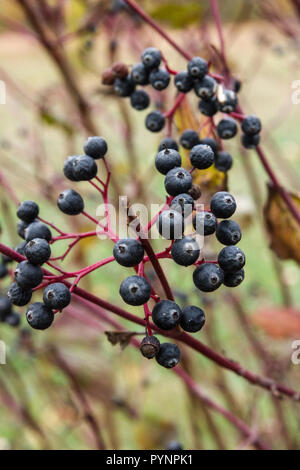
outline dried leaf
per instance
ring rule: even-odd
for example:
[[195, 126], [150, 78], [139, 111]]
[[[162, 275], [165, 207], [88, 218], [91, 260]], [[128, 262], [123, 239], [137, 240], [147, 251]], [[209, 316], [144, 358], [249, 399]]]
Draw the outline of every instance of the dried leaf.
[[258, 310], [257, 312], [250, 317], [253, 323], [254, 324], [262, 329], [267, 335], [277, 339], [289, 338], [293, 338], [297, 337], [300, 333], [300, 311], [292, 308], [276, 307], [271, 307]]
[[[214, 165], [206, 170], [201, 170], [193, 172], [193, 182], [198, 185], [199, 185], [203, 193], [207, 192], [210, 196], [216, 192], [219, 191], [227, 190], [227, 175], [224, 173], [217, 170]], [[180, 134], [187, 129], [193, 129], [198, 132], [200, 128], [200, 124], [188, 100], [185, 99], [175, 114], [174, 119], [176, 125]], [[189, 151], [182, 148], [181, 153], [184, 166], [189, 165]], [[199, 114], [202, 119], [206, 119]]]
[[122, 350], [126, 348], [130, 342], [131, 338], [137, 333], [133, 332], [120, 332], [112, 331], [114, 332], [106, 331], [105, 333], [107, 337], [109, 342], [113, 345], [120, 344]]
[[[270, 239], [270, 246], [280, 259], [293, 259], [300, 265], [300, 252], [299, 248], [300, 244], [300, 229], [299, 225], [287, 208], [285, 203], [281, 195], [277, 189], [272, 186], [268, 186], [269, 193], [266, 205], [264, 210], [265, 220]], [[289, 193], [294, 203], [300, 212], [300, 195], [295, 193]]]

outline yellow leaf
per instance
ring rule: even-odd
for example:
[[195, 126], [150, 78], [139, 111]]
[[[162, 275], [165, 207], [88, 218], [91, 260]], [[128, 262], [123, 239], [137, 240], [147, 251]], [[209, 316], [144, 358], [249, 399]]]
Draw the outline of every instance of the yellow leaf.
[[[288, 209], [278, 190], [274, 187], [268, 186], [268, 190], [269, 192], [267, 202], [264, 211], [266, 224], [270, 238], [270, 246], [280, 259], [293, 259], [300, 265], [300, 252], [299, 248], [300, 244], [300, 228], [298, 223]], [[300, 194], [293, 193], [289, 193], [296, 207], [300, 210]]]

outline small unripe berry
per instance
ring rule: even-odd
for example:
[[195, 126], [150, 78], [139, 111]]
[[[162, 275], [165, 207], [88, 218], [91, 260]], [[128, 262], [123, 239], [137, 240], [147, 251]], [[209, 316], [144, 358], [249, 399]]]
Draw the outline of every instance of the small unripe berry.
[[140, 345], [140, 350], [143, 356], [149, 359], [151, 359], [155, 357], [158, 352], [160, 348], [160, 342], [157, 338], [156, 336], [150, 335], [146, 335], [148, 336], [144, 337]]

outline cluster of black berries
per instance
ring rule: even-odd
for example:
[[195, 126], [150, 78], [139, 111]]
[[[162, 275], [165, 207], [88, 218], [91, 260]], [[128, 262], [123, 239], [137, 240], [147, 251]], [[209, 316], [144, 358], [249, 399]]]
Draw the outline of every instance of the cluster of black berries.
[[[180, 93], [189, 93], [192, 89], [200, 100], [198, 104], [199, 111], [205, 116], [211, 117], [219, 113], [230, 114], [235, 112], [238, 108], [238, 100], [237, 93], [240, 88], [235, 86], [235, 90], [227, 89], [209, 74], [207, 61], [200, 57], [194, 57], [188, 62], [187, 70], [177, 73], [174, 78], [174, 85]], [[144, 110], [150, 105], [150, 99], [148, 93], [141, 89], [136, 90], [137, 86], [151, 85], [154, 89], [161, 91], [167, 88], [170, 82], [170, 74], [165, 68], [161, 68], [162, 55], [159, 50], [153, 47], [149, 47], [142, 53], [141, 61], [133, 66], [130, 72], [123, 63], [122, 73], [112, 75], [111, 71], [114, 67], [108, 72], [109, 79], [104, 79], [103, 83], [114, 86], [115, 92], [121, 97], [130, 97], [131, 106], [138, 110]], [[261, 121], [256, 116], [249, 115], [242, 120], [242, 144], [246, 149], [255, 148], [260, 142]], [[235, 120], [231, 117], [227, 117], [220, 120], [216, 127], [216, 131], [220, 139], [228, 140], [234, 137], [239, 130]], [[159, 132], [164, 128], [166, 120], [161, 111], [155, 110], [148, 114], [145, 121], [146, 128], [153, 132]], [[220, 156], [220, 160], [224, 158], [227, 164], [227, 155]], [[105, 78], [108, 71], [104, 71]]]
[[[38, 220], [39, 208], [37, 204], [33, 201], [24, 201], [18, 206], [17, 215], [20, 220], [18, 224], [18, 233], [25, 241], [20, 244], [16, 250], [28, 259], [18, 263], [14, 273], [15, 281], [9, 288], [7, 296], [10, 303], [17, 306], [25, 306], [30, 302], [33, 293], [33, 289], [39, 286], [43, 280], [43, 271], [41, 266], [49, 260], [51, 253], [50, 242], [52, 238], [51, 232], [47, 225]], [[61, 310], [69, 304], [70, 300], [70, 293], [67, 287], [62, 283], [55, 283], [46, 287], [43, 294], [43, 302], [36, 302], [29, 305], [26, 314], [27, 321], [32, 328], [43, 330], [51, 326], [54, 319], [54, 310]]]

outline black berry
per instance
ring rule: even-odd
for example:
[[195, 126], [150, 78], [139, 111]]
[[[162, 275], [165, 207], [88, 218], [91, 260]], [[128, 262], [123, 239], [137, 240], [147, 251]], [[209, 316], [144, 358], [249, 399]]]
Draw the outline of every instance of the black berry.
[[172, 240], [181, 238], [184, 230], [184, 220], [181, 214], [175, 210], [166, 210], [161, 213], [158, 218], [157, 225], [159, 232], [165, 239]]
[[216, 156], [215, 159], [215, 167], [216, 169], [225, 173], [231, 169], [233, 162], [232, 156], [227, 152], [225, 151], [219, 151]]
[[223, 284], [227, 287], [236, 287], [242, 283], [244, 279], [245, 276], [244, 269], [241, 269], [241, 270], [234, 272], [225, 272], [224, 275], [224, 279]]
[[242, 233], [240, 227], [238, 223], [232, 220], [223, 220], [223, 221], [219, 223], [216, 232], [216, 236], [219, 242], [225, 245], [235, 245], [240, 241], [242, 237]]
[[179, 239], [174, 242], [171, 249], [171, 254], [174, 261], [178, 264], [184, 266], [189, 266], [195, 263], [199, 257], [200, 251], [197, 241], [191, 237], [184, 237], [181, 239]]
[[238, 99], [236, 93], [233, 91], [228, 89], [224, 89], [219, 95], [218, 93], [219, 110], [224, 113], [229, 113], [234, 112], [238, 104]]
[[180, 351], [177, 345], [173, 343], [163, 343], [160, 345], [160, 349], [156, 356], [156, 361], [162, 366], [168, 368], [172, 368], [176, 366], [179, 362], [180, 360]]
[[38, 266], [33, 265], [27, 261], [22, 261], [17, 267], [15, 271], [15, 279], [18, 285], [24, 290], [33, 288], [38, 286], [42, 282], [43, 278], [43, 273], [42, 269]]
[[175, 302], [168, 300], [162, 300], [155, 305], [152, 311], [152, 319], [156, 326], [163, 330], [170, 330], [176, 327], [179, 323], [181, 318], [182, 312], [179, 306]]
[[94, 159], [100, 159], [104, 157], [107, 152], [108, 148], [106, 141], [101, 137], [97, 136], [93, 136], [88, 138], [84, 145], [84, 150], [85, 154]]
[[200, 143], [199, 136], [197, 132], [193, 130], [189, 129], [186, 129], [182, 134], [180, 138], [180, 145], [187, 149], [192, 149], [192, 148]]
[[161, 112], [159, 111], [153, 111], [147, 115], [145, 122], [146, 128], [152, 132], [158, 132], [162, 130], [165, 124], [165, 119]]
[[145, 303], [150, 299], [151, 291], [151, 287], [148, 281], [144, 277], [138, 276], [130, 276], [124, 280], [121, 284], [120, 289], [120, 294], [123, 300], [128, 304], [134, 306], [139, 306]]
[[218, 123], [217, 128], [217, 132], [220, 138], [225, 140], [233, 138], [237, 133], [238, 130], [236, 122], [232, 119], [223, 119]]
[[218, 259], [219, 266], [226, 272], [235, 272], [240, 270], [244, 267], [245, 263], [245, 255], [241, 249], [235, 246], [227, 246], [223, 248], [219, 254]]
[[234, 198], [230, 193], [223, 191], [214, 194], [210, 202], [210, 207], [213, 214], [218, 218], [222, 218], [226, 219], [232, 216], [236, 209], [236, 202]]
[[11, 303], [17, 306], [24, 306], [30, 302], [32, 295], [32, 290], [30, 289], [22, 289], [15, 281], [10, 287], [8, 291], [7, 296]]
[[259, 145], [260, 141], [260, 136], [259, 134], [253, 135], [249, 135], [243, 134], [241, 138], [242, 145], [247, 149], [253, 149], [257, 147]]
[[41, 265], [48, 261], [51, 255], [51, 250], [48, 242], [44, 239], [36, 238], [31, 240], [26, 244], [25, 249], [25, 255], [30, 263], [34, 265]]
[[46, 329], [50, 327], [54, 320], [54, 316], [53, 311], [42, 302], [36, 302], [31, 304], [28, 309], [26, 313], [26, 318], [30, 326], [35, 329], [42, 330]]
[[170, 82], [170, 75], [166, 70], [160, 69], [155, 69], [150, 72], [149, 79], [149, 81], [153, 88], [160, 91], [163, 90], [168, 87], [168, 86]]
[[19, 314], [15, 312], [11, 312], [5, 319], [5, 323], [12, 327], [17, 327], [19, 326], [21, 322], [21, 318]]
[[133, 267], [139, 264], [143, 260], [144, 254], [144, 249], [141, 244], [141, 243], [134, 239], [130, 238], [124, 238], [126, 239], [121, 239], [116, 242], [113, 249], [113, 254], [117, 262], [121, 265], [127, 267]]
[[47, 225], [38, 221], [37, 221], [28, 225], [28, 226], [25, 230], [25, 240], [28, 242], [33, 239], [36, 238], [41, 238], [47, 240], [48, 242], [51, 240], [52, 236], [51, 232]]
[[116, 78], [114, 82], [114, 89], [118, 96], [123, 97], [128, 97], [134, 92], [135, 88], [135, 84], [131, 78], [132, 77], [128, 76], [124, 78]]
[[181, 163], [182, 163], [180, 154], [175, 150], [167, 148], [164, 148], [166, 149], [160, 151], [156, 156], [155, 161], [155, 165], [157, 170], [164, 175], [165, 175], [172, 169], [176, 167], [181, 167]]
[[134, 83], [141, 85], [147, 85], [149, 82], [149, 69], [147, 69], [143, 63], [137, 63], [132, 67], [131, 74], [131, 78]]
[[5, 318], [11, 313], [12, 305], [11, 301], [9, 299], [6, 295], [1, 295], [0, 298], [0, 321], [4, 321]]
[[178, 212], [185, 218], [189, 216], [192, 212], [194, 208], [194, 201], [193, 197], [189, 194], [185, 193], [184, 193], [177, 195], [172, 201], [170, 207], [172, 210], [176, 210]]
[[211, 292], [217, 289], [222, 283], [224, 278], [224, 274], [221, 268], [216, 265], [212, 263], [204, 263], [197, 267], [193, 274], [193, 280], [196, 287], [200, 290], [206, 292]]
[[75, 182], [76, 181], [87, 181], [93, 179], [97, 174], [97, 169], [98, 171], [97, 165], [94, 159], [86, 155], [82, 155], [84, 156], [79, 156], [74, 158], [72, 161], [72, 170]]
[[219, 110], [218, 105], [217, 99], [214, 97], [211, 99], [207, 100], [201, 99], [198, 104], [198, 106], [200, 113], [204, 115], [204, 116], [211, 117], [215, 115], [218, 111]]
[[182, 311], [182, 316], [180, 321], [180, 325], [185, 331], [193, 333], [201, 330], [205, 323], [205, 315], [204, 311], [200, 308], [195, 306], [186, 306]]
[[45, 288], [43, 295], [43, 300], [45, 304], [51, 309], [56, 310], [61, 310], [69, 305], [71, 300], [71, 295], [70, 291], [66, 285], [62, 283], [57, 282], [49, 285]]
[[206, 169], [210, 167], [214, 162], [214, 153], [211, 147], [207, 145], [200, 144], [193, 147], [190, 152], [190, 158], [192, 166], [198, 169]]
[[194, 85], [194, 81], [193, 79], [188, 72], [184, 71], [183, 72], [179, 72], [175, 77], [174, 79], [174, 83], [177, 89], [182, 93], [186, 93], [190, 91], [193, 87]]
[[36, 217], [38, 216], [39, 212], [39, 208], [37, 204], [33, 201], [23, 201], [19, 206], [17, 210], [17, 217], [25, 222], [29, 223], [33, 222]]
[[150, 102], [150, 99], [148, 93], [143, 90], [136, 90], [131, 94], [130, 99], [131, 106], [135, 109], [140, 111], [145, 109], [149, 106]]
[[160, 64], [162, 59], [161, 54], [159, 50], [153, 47], [150, 47], [145, 50], [144, 51], [141, 57], [143, 64], [147, 67], [145, 68], [151, 69], [159, 67]]
[[176, 196], [182, 193], [187, 193], [191, 189], [192, 185], [192, 177], [190, 173], [183, 168], [179, 167], [171, 170], [167, 173], [164, 182], [165, 188], [168, 194], [172, 196]]
[[219, 145], [217, 141], [215, 139], [208, 137], [207, 137], [200, 140], [200, 144], [207, 145], [211, 147], [216, 157], [216, 155], [219, 149]]
[[84, 202], [80, 194], [74, 190], [72, 189], [67, 189], [60, 193], [60, 194], [57, 201], [57, 204], [60, 210], [64, 213], [68, 215], [77, 215], [81, 213], [84, 209]]
[[210, 212], [206, 211], [201, 211], [196, 213], [193, 219], [193, 226], [197, 233], [201, 235], [203, 234], [205, 236], [211, 235], [216, 232], [217, 224], [217, 220], [214, 214]]
[[200, 79], [204, 77], [208, 71], [208, 65], [206, 61], [203, 58], [199, 57], [194, 57], [189, 61], [188, 66], [188, 71], [191, 76], [195, 78], [200, 78]]
[[168, 137], [166, 137], [162, 139], [159, 145], [158, 152], [159, 152], [167, 148], [168, 149], [179, 150], [179, 147], [177, 143], [174, 138]]
[[217, 82], [211, 77], [207, 75], [202, 79], [200, 80], [196, 80], [194, 87], [195, 92], [197, 96], [205, 100], [209, 100], [215, 95], [217, 88]]
[[261, 122], [259, 118], [253, 115], [249, 115], [244, 118], [241, 125], [242, 131], [247, 135], [252, 136], [257, 134], [260, 133], [261, 129]]

